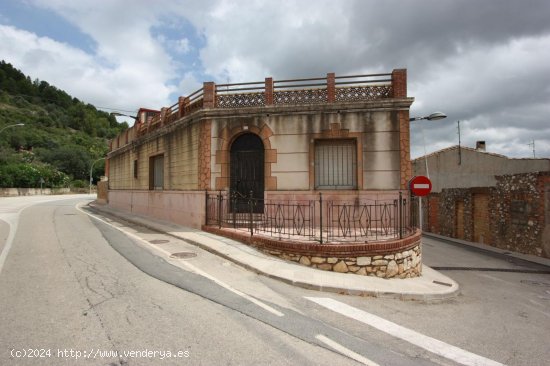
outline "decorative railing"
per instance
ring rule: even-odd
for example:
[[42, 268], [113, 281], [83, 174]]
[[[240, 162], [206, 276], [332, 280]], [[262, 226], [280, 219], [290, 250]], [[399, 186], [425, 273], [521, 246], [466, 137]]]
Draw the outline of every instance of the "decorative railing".
[[265, 97], [264, 93], [256, 92], [258, 93], [229, 94], [220, 94], [216, 96], [216, 108], [240, 108], [244, 107], [265, 106]]
[[292, 79], [274, 81], [270, 78], [260, 82], [255, 82], [224, 84], [215, 85], [215, 108], [231, 108], [254, 107], [272, 105], [294, 105], [327, 103], [336, 101], [340, 102], [363, 101], [385, 98], [390, 98], [392, 94], [391, 74], [358, 75], [337, 77], [331, 74], [326, 78]]
[[206, 201], [206, 225], [229, 229], [245, 231], [252, 235], [266, 235], [280, 240], [309, 241], [315, 241], [320, 243], [381, 241], [405, 237], [414, 233], [416, 225], [416, 215], [412, 214], [410, 202], [400, 194], [398, 199], [382, 202], [378, 201], [360, 202], [323, 201], [322, 193], [317, 200], [294, 201], [283, 201], [261, 200], [234, 195], [230, 195], [220, 192], [216, 194], [207, 194]]
[[390, 85], [372, 85], [374, 86], [362, 87], [348, 87], [336, 88], [335, 98], [337, 102], [345, 102], [358, 101], [373, 100], [391, 97], [392, 90]]
[[300, 90], [296, 90], [274, 91], [274, 105], [289, 105], [306, 104], [327, 103], [327, 89], [302, 89]]
[[264, 81], [240, 83], [216, 84], [211, 82], [204, 83], [203, 87], [186, 97], [180, 97], [177, 103], [169, 107], [164, 108], [150, 120], [142, 123], [136, 136], [141, 136], [196, 112], [200, 110], [217, 108], [222, 109], [274, 106], [282, 106], [344, 102], [352, 102], [369, 101], [387, 98], [406, 97], [406, 70], [395, 70], [391, 73], [363, 75], [340, 76], [330, 73], [325, 77], [301, 79], [275, 80], [267, 77]]

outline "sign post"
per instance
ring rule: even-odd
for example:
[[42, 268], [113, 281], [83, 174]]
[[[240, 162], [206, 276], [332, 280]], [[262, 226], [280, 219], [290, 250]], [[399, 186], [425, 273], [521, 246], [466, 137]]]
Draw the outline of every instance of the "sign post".
[[427, 195], [431, 192], [432, 188], [432, 184], [429, 178], [425, 176], [414, 176], [409, 182], [409, 188], [412, 194], [413, 195], [419, 197], [419, 226], [422, 230], [423, 226], [422, 203], [422, 197]]

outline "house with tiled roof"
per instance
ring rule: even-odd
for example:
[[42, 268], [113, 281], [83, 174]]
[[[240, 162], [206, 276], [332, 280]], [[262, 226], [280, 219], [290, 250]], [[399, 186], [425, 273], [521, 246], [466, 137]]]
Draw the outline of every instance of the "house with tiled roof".
[[[449, 188], [495, 187], [497, 183], [497, 176], [513, 174], [529, 173], [541, 171], [550, 171], [550, 159], [538, 158], [512, 158], [486, 151], [486, 141], [478, 141], [475, 148], [455, 145], [412, 160], [413, 175], [429, 175], [432, 182], [432, 192], [441, 192], [442, 189]], [[426, 160], [428, 169], [426, 172]]]

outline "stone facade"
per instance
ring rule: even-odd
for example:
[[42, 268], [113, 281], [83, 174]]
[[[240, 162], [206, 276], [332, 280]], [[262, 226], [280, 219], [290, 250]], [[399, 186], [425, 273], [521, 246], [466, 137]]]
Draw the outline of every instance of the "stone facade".
[[545, 216], [548, 212], [548, 202], [545, 196], [545, 185], [550, 182], [550, 172], [543, 173], [532, 173], [513, 175], [508, 175], [497, 177], [498, 182], [493, 196], [490, 220], [493, 224], [491, 229], [494, 237], [499, 239], [492, 244], [501, 248], [539, 256], [543, 255], [542, 240], [542, 235], [548, 220]]
[[438, 234], [470, 241], [483, 243], [504, 249], [539, 256], [550, 257], [550, 247], [547, 243], [550, 235], [549, 193], [550, 181], [550, 172], [531, 173], [495, 176], [497, 183], [495, 187], [478, 188], [443, 189], [441, 193], [430, 194], [427, 201], [425, 229]]

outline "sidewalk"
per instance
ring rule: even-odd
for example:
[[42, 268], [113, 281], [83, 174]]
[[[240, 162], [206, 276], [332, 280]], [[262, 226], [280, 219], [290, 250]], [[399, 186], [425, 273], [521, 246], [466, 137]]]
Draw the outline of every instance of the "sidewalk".
[[495, 254], [499, 256], [515, 258], [521, 260], [526, 261], [540, 265], [550, 267], [550, 259], [511, 251], [494, 247], [487, 244], [477, 243], [449, 237], [436, 234], [428, 232], [424, 232], [422, 236], [448, 242], [452, 244], [474, 248], [481, 251], [489, 252]]
[[380, 297], [390, 297], [405, 300], [414, 300], [427, 301], [444, 299], [456, 296], [459, 291], [459, 285], [453, 280], [423, 264], [421, 277], [408, 279], [386, 279], [370, 276], [364, 276], [319, 270], [301, 265], [262, 253], [254, 248], [234, 240], [149, 217], [132, 214], [93, 202], [89, 206], [97, 212], [115, 217], [180, 239], [226, 259], [242, 267], [261, 275], [282, 281], [289, 284], [307, 289], [353, 295]]

